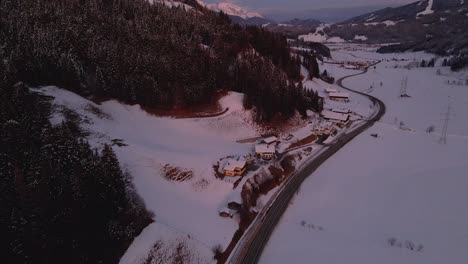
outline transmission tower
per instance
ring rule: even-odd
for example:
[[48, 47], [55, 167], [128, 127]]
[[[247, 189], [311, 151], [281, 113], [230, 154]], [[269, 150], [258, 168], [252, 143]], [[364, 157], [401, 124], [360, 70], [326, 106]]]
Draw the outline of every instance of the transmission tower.
[[446, 115], [445, 116], [443, 120], [444, 122], [440, 139], [439, 140], [440, 143], [443, 144], [447, 144], [447, 134], [448, 126], [450, 118], [451, 110], [451, 105], [449, 104], [447, 111], [444, 115]]
[[400, 98], [409, 97], [408, 93], [407, 95], [407, 90], [408, 78], [406, 75], [402, 80], [401, 84], [400, 93]]

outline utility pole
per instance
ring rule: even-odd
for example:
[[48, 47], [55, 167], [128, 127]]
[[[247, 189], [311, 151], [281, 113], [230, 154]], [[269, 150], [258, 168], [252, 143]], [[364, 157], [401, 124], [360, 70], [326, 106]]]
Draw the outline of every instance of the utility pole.
[[447, 111], [443, 120], [444, 120], [444, 124], [442, 130], [441, 136], [439, 140], [439, 143], [442, 144], [447, 144], [447, 133], [448, 127], [451, 111], [451, 105], [449, 104]]

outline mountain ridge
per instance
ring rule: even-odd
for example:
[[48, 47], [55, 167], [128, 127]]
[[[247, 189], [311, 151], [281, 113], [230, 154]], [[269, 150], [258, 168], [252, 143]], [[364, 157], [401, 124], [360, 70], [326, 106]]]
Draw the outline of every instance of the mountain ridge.
[[210, 4], [205, 3], [201, 0], [197, 0], [198, 4], [216, 12], [222, 12], [228, 15], [233, 16], [239, 17], [248, 20], [246, 19], [255, 18], [264, 18], [261, 14], [257, 12], [253, 12], [246, 9], [233, 3], [227, 2], [221, 2]]

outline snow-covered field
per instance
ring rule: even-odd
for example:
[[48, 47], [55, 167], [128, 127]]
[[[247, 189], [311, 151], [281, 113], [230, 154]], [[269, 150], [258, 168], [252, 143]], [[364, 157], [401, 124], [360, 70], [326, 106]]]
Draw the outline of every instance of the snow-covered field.
[[[468, 208], [466, 204], [468, 179], [468, 87], [465, 82], [468, 77], [468, 72], [450, 73], [447, 68], [394, 68], [407, 65], [415, 59], [427, 59], [433, 56], [422, 53], [394, 54], [381, 55], [364, 48], [346, 46], [331, 54], [336, 58], [353, 60], [360, 58], [385, 60], [366, 74], [345, 80], [344, 85], [371, 94], [383, 100], [387, 107], [387, 112], [381, 121], [359, 136], [328, 160], [304, 183], [274, 232], [261, 258], [261, 263], [370, 263], [403, 263], [414, 264], [440, 263], [463, 264], [468, 260]], [[450, 112], [446, 139], [448, 144], [440, 144], [444, 121], [450, 104]], [[401, 82], [404, 76], [408, 77], [407, 93], [411, 98], [400, 98]], [[336, 68], [333, 73], [346, 75], [343, 69]], [[441, 70], [441, 75], [437, 75], [437, 70]], [[377, 133], [377, 138], [370, 136]]]
[[[249, 117], [242, 107], [243, 94], [231, 93], [219, 101], [224, 108], [229, 107], [229, 111], [220, 117], [197, 119], [175, 119], [152, 116], [141, 109], [138, 105], [134, 106], [125, 105], [115, 101], [108, 101], [98, 105], [69, 91], [53, 87], [44, 87], [41, 92], [55, 97], [53, 104], [66, 107], [77, 112], [85, 121], [81, 125], [92, 134], [87, 138], [94, 147], [101, 147], [105, 143], [110, 144], [115, 138], [128, 146], [113, 147], [121, 163], [131, 174], [137, 190], [142, 197], [148, 209], [155, 214], [154, 223], [147, 227], [131, 246], [120, 263], [138, 263], [145, 257], [156, 242], [160, 241], [164, 243], [163, 248], [183, 242], [192, 259], [200, 259], [204, 262], [213, 262], [212, 248], [218, 244], [226, 248], [238, 226], [236, 219], [222, 218], [218, 215], [219, 210], [226, 206], [226, 200], [232, 195], [233, 187], [232, 183], [218, 179], [214, 175], [213, 165], [221, 158], [231, 155], [245, 155], [252, 152], [252, 145], [235, 143], [236, 139], [256, 135], [256, 129], [248, 121]], [[163, 167], [167, 164], [193, 173], [192, 178], [182, 182], [168, 180], [164, 176]], [[53, 123], [58, 124], [64, 119], [59, 111], [52, 118]]]

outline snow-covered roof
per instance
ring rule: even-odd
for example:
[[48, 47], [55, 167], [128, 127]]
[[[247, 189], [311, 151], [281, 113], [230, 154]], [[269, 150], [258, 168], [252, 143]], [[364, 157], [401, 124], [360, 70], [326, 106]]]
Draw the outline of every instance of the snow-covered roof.
[[257, 144], [255, 147], [255, 152], [258, 153], [274, 153], [275, 151], [275, 146], [266, 144]]
[[337, 93], [338, 92], [337, 89], [329, 88], [328, 87], [325, 91], [328, 93]]
[[333, 112], [345, 114], [347, 114], [351, 111], [349, 109], [335, 108], [331, 110]]
[[224, 167], [224, 170], [234, 171], [236, 168], [240, 168], [241, 169], [245, 167], [247, 161], [243, 160], [230, 159], [226, 164]]
[[330, 93], [329, 96], [332, 97], [345, 98], [349, 98], [349, 94], [347, 93]]
[[263, 143], [270, 144], [278, 140], [277, 137], [273, 136], [266, 138], [261, 141], [265, 142]]
[[322, 116], [326, 119], [329, 119], [341, 121], [347, 121], [349, 118], [349, 114], [345, 114], [333, 112], [328, 110], [324, 110], [321, 112]]

